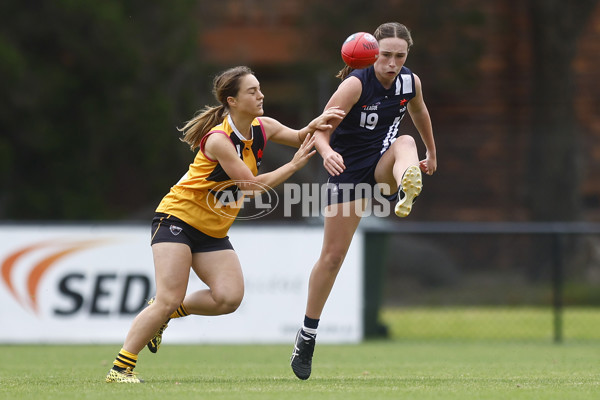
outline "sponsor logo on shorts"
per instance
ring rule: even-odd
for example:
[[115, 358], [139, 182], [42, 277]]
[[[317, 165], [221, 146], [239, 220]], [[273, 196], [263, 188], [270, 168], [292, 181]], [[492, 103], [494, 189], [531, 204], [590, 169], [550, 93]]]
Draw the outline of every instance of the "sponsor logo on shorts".
[[179, 235], [181, 233], [182, 229], [182, 228], [175, 225], [170, 225], [170, 232], [175, 236]]

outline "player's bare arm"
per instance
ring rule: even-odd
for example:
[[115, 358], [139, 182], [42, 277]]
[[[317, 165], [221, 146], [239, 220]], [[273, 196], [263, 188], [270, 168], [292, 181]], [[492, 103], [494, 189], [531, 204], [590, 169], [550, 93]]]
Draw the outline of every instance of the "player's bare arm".
[[298, 148], [306, 138], [308, 134], [313, 133], [318, 129], [326, 130], [331, 128], [334, 121], [340, 121], [345, 115], [344, 111], [336, 107], [332, 107], [326, 109], [323, 113], [314, 119], [305, 127], [299, 130], [290, 128], [282, 124], [278, 121], [269, 117], [265, 117], [261, 118], [267, 138], [273, 142]]
[[435, 142], [433, 132], [431, 119], [422, 94], [422, 84], [420, 78], [414, 73], [415, 83], [416, 95], [408, 104], [408, 111], [414, 124], [418, 131], [427, 149], [426, 155], [426, 159], [420, 161], [419, 165], [422, 171], [431, 176], [437, 169], [437, 158]]
[[[316, 140], [315, 147], [323, 159], [323, 163], [324, 167], [330, 175], [336, 176], [345, 170], [343, 157], [332, 149], [329, 144], [331, 134], [338, 126], [342, 119], [331, 121], [331, 128], [324, 130], [319, 129], [315, 133]], [[349, 77], [342, 82], [327, 104], [326, 109], [333, 107], [337, 107], [345, 113], [348, 113], [360, 97], [362, 90], [362, 84], [359, 79], [353, 77]]]
[[234, 180], [240, 189], [248, 191], [263, 191], [265, 187], [275, 187], [285, 181], [295, 172], [304, 166], [308, 161], [316, 152], [313, 148], [314, 146], [314, 137], [310, 134], [301, 145], [291, 161], [273, 171], [255, 176], [252, 172], [240, 158], [228, 137], [217, 133], [209, 136], [206, 141], [204, 154], [208, 157], [217, 160], [229, 177]]

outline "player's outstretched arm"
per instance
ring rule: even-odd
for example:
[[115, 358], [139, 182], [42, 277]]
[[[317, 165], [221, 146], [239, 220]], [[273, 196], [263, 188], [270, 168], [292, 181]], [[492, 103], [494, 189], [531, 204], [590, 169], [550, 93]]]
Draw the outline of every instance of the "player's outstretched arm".
[[282, 124], [278, 121], [269, 117], [262, 117], [261, 119], [268, 140], [272, 140], [273, 142], [298, 148], [303, 142], [307, 135], [314, 132], [319, 129], [330, 129], [336, 121], [340, 121], [346, 114], [337, 107], [332, 107], [327, 109], [321, 114], [310, 122], [307, 126], [299, 130], [290, 128]]
[[267, 187], [273, 188], [284, 182], [297, 171], [306, 165], [307, 161], [317, 152], [314, 149], [314, 136], [309, 134], [294, 155], [291, 161], [272, 171], [254, 176], [252, 172], [244, 162], [239, 157], [233, 145], [227, 136], [220, 134], [212, 134], [206, 140], [204, 153], [209, 157], [217, 160], [227, 174], [242, 190], [256, 192], [261, 192]]

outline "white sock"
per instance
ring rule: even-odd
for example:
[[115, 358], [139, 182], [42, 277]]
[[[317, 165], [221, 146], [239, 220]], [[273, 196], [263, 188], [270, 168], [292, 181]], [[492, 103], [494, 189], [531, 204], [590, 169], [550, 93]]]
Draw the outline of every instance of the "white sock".
[[[315, 338], [317, 333], [317, 329], [309, 328], [308, 328], [305, 326], [303, 326], [302, 331], [301, 333], [304, 339], [313, 339]], [[306, 334], [310, 336], [308, 337], [302, 334]]]

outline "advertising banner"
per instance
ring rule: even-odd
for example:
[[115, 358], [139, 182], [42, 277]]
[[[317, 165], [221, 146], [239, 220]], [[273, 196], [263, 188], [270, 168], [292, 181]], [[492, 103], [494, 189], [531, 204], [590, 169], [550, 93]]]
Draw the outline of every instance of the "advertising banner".
[[[122, 343], [133, 319], [154, 294], [154, 271], [150, 241], [150, 224], [142, 225], [0, 225], [0, 338], [1, 343]], [[232, 228], [229, 233], [230, 239], [240, 259], [245, 279], [245, 297], [237, 312], [222, 316], [192, 316], [171, 321], [163, 339], [165, 343], [293, 343], [296, 332], [303, 322], [310, 272], [320, 253], [323, 233], [322, 227], [281, 227], [252, 225]], [[324, 311], [319, 331], [319, 343], [354, 343], [362, 340], [362, 251], [363, 238], [359, 230], [356, 235]], [[188, 292], [207, 287], [191, 272]]]

